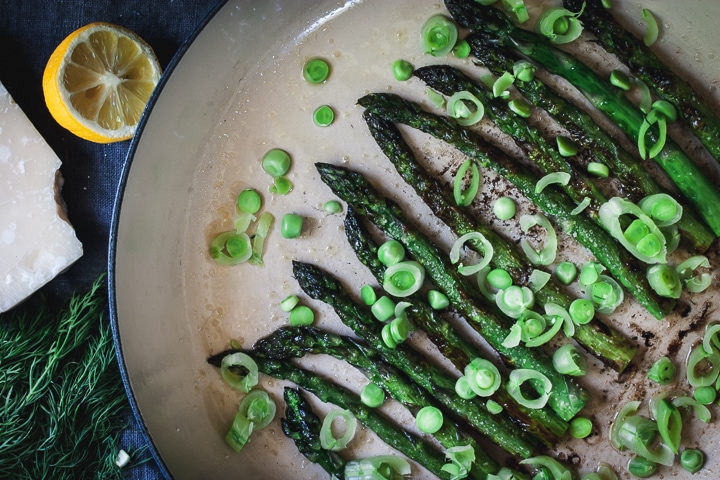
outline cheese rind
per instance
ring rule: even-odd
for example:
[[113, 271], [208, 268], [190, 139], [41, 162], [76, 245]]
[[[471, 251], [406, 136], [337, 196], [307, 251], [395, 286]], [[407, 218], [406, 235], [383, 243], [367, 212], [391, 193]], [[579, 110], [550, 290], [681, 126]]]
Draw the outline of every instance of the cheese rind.
[[59, 174], [60, 161], [0, 82], [0, 312], [7, 311], [35, 292], [82, 256], [82, 246], [67, 218], [59, 194], [63, 179]]

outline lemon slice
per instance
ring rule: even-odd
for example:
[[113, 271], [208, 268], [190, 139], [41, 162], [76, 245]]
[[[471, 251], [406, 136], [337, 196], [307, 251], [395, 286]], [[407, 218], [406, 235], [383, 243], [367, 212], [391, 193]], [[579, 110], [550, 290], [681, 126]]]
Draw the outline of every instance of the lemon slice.
[[100, 143], [109, 143], [128, 139], [132, 137], [145, 107], [161, 75], [161, 67], [151, 47], [134, 32], [116, 25], [105, 23], [91, 23], [71, 33], [55, 50], [48, 61], [43, 76], [43, 91], [48, 109], [58, 123], [76, 135], [87, 140]]

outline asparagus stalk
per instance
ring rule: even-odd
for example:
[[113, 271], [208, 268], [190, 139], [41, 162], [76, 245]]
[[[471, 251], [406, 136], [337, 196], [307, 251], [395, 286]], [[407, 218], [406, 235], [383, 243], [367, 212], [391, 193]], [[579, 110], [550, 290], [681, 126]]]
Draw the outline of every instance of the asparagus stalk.
[[[254, 345], [252, 356], [260, 355], [269, 359], [285, 360], [303, 356], [307, 353], [326, 354], [345, 361], [359, 369], [373, 382], [382, 388], [394, 399], [405, 406], [414, 415], [422, 408], [429, 405], [444, 409], [433, 397], [407, 378], [402, 372], [383, 361], [377, 351], [352, 339], [320, 330], [313, 327], [285, 327], [277, 330]], [[474, 474], [474, 478], [484, 478], [489, 473], [497, 473], [499, 465], [463, 431], [463, 427], [450, 418], [446, 418], [441, 429], [433, 435], [445, 449], [472, 444], [474, 448], [476, 457], [475, 465], [479, 470]]]
[[541, 174], [547, 174], [555, 172], [564, 172], [571, 175], [570, 181], [561, 187], [577, 205], [587, 197], [592, 201], [584, 211], [595, 221], [599, 222], [597, 211], [607, 198], [588, 177], [576, 169], [560, 154], [556, 145], [550, 143], [539, 130], [511, 111], [503, 99], [496, 98], [485, 88], [480, 88], [478, 84], [459, 71], [447, 65], [431, 65], [416, 69], [413, 74], [433, 89], [449, 96], [461, 91], [469, 91], [485, 105], [485, 112], [500, 129], [512, 137], [517, 145], [525, 152], [529, 160], [533, 162], [540, 168]]
[[282, 430], [287, 437], [293, 440], [299, 451], [310, 461], [319, 465], [333, 477], [339, 480], [344, 480], [344, 467], [346, 462], [335, 452], [322, 448], [319, 436], [322, 424], [321, 420], [313, 411], [309, 403], [297, 389], [285, 387], [283, 396], [286, 404], [285, 417], [281, 419]]
[[[334, 383], [308, 370], [299, 367], [288, 361], [266, 359], [261, 356], [253, 357], [258, 367], [259, 371], [274, 378], [292, 382], [317, 396], [321, 401], [333, 404], [341, 408], [351, 411], [359, 421], [372, 431], [387, 444], [421, 465], [440, 478], [445, 479], [449, 478], [449, 474], [441, 470], [444, 463], [444, 455], [422, 438], [414, 435], [397, 425], [379, 412], [364, 405], [356, 394], [342, 386]], [[219, 366], [224, 354], [209, 357], [208, 362], [215, 366]]]
[[[529, 285], [529, 274], [533, 268], [525, 257], [489, 227], [481, 223], [465, 210], [456, 206], [447, 190], [418, 163], [411, 149], [396, 126], [390, 122], [366, 111], [364, 117], [371, 133], [380, 147], [399, 173], [441, 220], [451, 227], [458, 236], [474, 231], [480, 232], [493, 244], [494, 252], [491, 261], [491, 266], [507, 271], [518, 285]], [[620, 332], [604, 324], [597, 318], [590, 323], [576, 327], [574, 339], [592, 354], [617, 371], [622, 372], [632, 360], [638, 347], [628, 341]], [[572, 301], [571, 297], [554, 282], [550, 281], [535, 294], [540, 303], [556, 303], [567, 309]], [[470, 245], [481, 253], [483, 248], [470, 241]], [[346, 232], [352, 231], [346, 219]]]
[[592, 32], [603, 47], [609, 52], [617, 56], [619, 60], [628, 66], [632, 74], [649, 86], [661, 97], [675, 104], [678, 108], [678, 112], [690, 129], [716, 159], [720, 159], [720, 120], [712, 111], [710, 107], [692, 87], [669, 68], [641, 41], [621, 26], [613, 17], [609, 10], [604, 8], [599, 0], [564, 0], [565, 7], [573, 11], [582, 11], [580, 17], [586, 29]]
[[558, 190], [551, 188], [536, 193], [535, 188], [538, 178], [518, 163], [511, 160], [497, 149], [486, 144], [478, 134], [463, 128], [448, 118], [439, 117], [425, 111], [418, 105], [392, 94], [370, 94], [360, 99], [359, 103], [374, 114], [397, 123], [402, 123], [422, 131], [448, 143], [475, 160], [483, 167], [493, 170], [508, 180], [523, 194], [551, 217], [560, 229], [586, 247], [631, 294], [656, 318], [661, 319], [671, 310], [674, 304], [672, 300], [661, 298], [652, 290], [647, 281], [644, 267], [625, 250], [616, 243], [605, 230], [582, 215], [572, 215], [573, 203]]
[[414, 258], [425, 267], [426, 273], [440, 290], [447, 295], [453, 305], [500, 355], [507, 364], [516, 368], [533, 369], [545, 375], [554, 385], [548, 404], [563, 420], [569, 420], [579, 412], [588, 400], [588, 393], [574, 382], [555, 371], [550, 361], [537, 350], [519, 346], [512, 348], [503, 347], [502, 343], [509, 333], [509, 326], [507, 320], [499, 314], [497, 309], [479, 304], [476, 299], [478, 295], [475, 288], [451, 266], [445, 256], [441, 255], [433, 244], [405, 221], [398, 206], [383, 197], [359, 174], [342, 167], [325, 164], [315, 164], [322, 179], [336, 194], [361, 214], [369, 216], [374, 223], [390, 237], [400, 241]]
[[[570, 133], [573, 139], [585, 152], [573, 158], [583, 157], [606, 164], [620, 182], [623, 194], [633, 202], [637, 202], [644, 197], [659, 193], [668, 193], [667, 189], [662, 188], [633, 155], [618, 145], [616, 141], [595, 122], [592, 117], [537, 79], [526, 82], [516, 78], [514, 85], [528, 101], [547, 112]], [[515, 60], [505, 47], [485, 38], [482, 32], [477, 32], [466, 37], [474, 55], [494, 74], [500, 75], [507, 71], [512, 71]], [[707, 227], [685, 200], [681, 198], [680, 202], [683, 206], [683, 216], [677, 225], [683, 238], [690, 247], [699, 253], [705, 252], [716, 237]]]
[[[637, 142], [644, 117], [637, 107], [626, 98], [617, 95], [614, 87], [577, 59], [549, 45], [537, 35], [515, 27], [505, 15], [496, 9], [484, 7], [471, 0], [446, 0], [446, 6], [459, 24], [494, 36], [497, 41], [511, 48], [519, 55], [524, 55], [544, 67], [551, 73], [562, 76], [573, 85], [599, 110], [608, 116], [632, 141]], [[679, 190], [694, 207], [715, 235], [720, 235], [720, 192], [700, 169], [680, 148], [676, 143], [668, 139], [662, 150], [654, 159], [667, 174]], [[657, 138], [657, 128], [653, 126], [649, 134], [654, 142]]]
[[435, 397], [437, 401], [459, 418], [463, 418], [481, 434], [511, 454], [525, 458], [536, 450], [536, 442], [516, 425], [500, 415], [493, 415], [477, 402], [460, 398], [455, 392], [453, 380], [442, 370], [436, 366], [425, 356], [421, 355], [402, 343], [393, 349], [386, 346], [382, 340], [380, 332], [382, 325], [374, 319], [368, 309], [362, 307], [354, 302], [336, 279], [315, 266], [295, 261], [293, 265], [294, 276], [305, 293], [314, 299], [322, 301], [331, 306], [346, 325], [378, 351], [386, 362], [396, 367], [426, 391]]
[[[475, 358], [483, 358], [482, 354], [455, 331], [448, 322], [440, 318], [418, 295], [406, 298], [412, 305], [410, 316], [415, 326], [425, 331], [430, 339], [446, 357], [461, 371]], [[531, 432], [548, 446], [552, 446], [567, 429], [568, 424], [547, 409], [529, 409], [518, 404], [509, 396], [504, 388], [507, 379], [503, 376], [501, 387], [491, 398], [502, 406], [505, 412], [522, 423], [527, 431]], [[380, 283], [383, 279], [385, 267], [378, 259], [377, 254], [378, 246], [374, 242], [358, 216], [352, 208], [348, 208], [344, 225], [347, 238], [360, 261], [369, 268]]]

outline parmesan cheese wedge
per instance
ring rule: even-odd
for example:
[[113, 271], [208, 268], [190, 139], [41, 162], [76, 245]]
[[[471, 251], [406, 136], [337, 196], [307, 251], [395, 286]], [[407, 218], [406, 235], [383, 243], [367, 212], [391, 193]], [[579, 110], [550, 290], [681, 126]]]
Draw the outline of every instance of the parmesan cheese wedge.
[[81, 257], [83, 252], [81, 244], [67, 219], [60, 193], [62, 178], [58, 170], [61, 162], [0, 82], [0, 313], [9, 310], [36, 291]]

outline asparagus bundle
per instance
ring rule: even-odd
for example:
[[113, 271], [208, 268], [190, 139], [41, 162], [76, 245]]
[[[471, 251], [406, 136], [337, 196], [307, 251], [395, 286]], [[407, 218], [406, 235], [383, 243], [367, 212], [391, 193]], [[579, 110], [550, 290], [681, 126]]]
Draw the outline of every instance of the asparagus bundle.
[[[461, 371], [475, 358], [483, 358], [482, 354], [455, 331], [447, 321], [440, 319], [425, 301], [416, 294], [405, 299], [412, 304], [410, 316], [415, 326], [425, 331], [441, 353]], [[496, 402], [514, 419], [524, 425], [524, 429], [538, 437], [546, 446], [552, 446], [567, 429], [568, 425], [547, 408], [539, 409], [530, 409], [518, 404], [505, 390], [506, 380], [504, 375], [500, 387], [490, 398]], [[344, 222], [345, 232], [349, 242], [360, 261], [370, 269], [379, 282], [383, 281], [385, 267], [379, 260], [377, 255], [378, 247], [374, 242], [358, 216], [353, 209], [349, 208]]]
[[[480, 232], [493, 246], [494, 252], [490, 263], [495, 268], [501, 268], [509, 273], [516, 285], [529, 285], [529, 274], [533, 268], [526, 258], [493, 230], [480, 222], [464, 210], [456, 206], [446, 189], [417, 162], [412, 151], [397, 128], [393, 123], [366, 111], [364, 117], [372, 135], [385, 154], [405, 181], [414, 188], [416, 192], [441, 220], [453, 229], [458, 237], [472, 231]], [[577, 326], [574, 338], [592, 354], [617, 371], [622, 372], [632, 360], [637, 350], [635, 346], [615, 330], [595, 319], [590, 323]], [[573, 299], [552, 280], [535, 294], [540, 303], [556, 303], [567, 309]], [[354, 230], [346, 219], [346, 233]], [[468, 244], [481, 251], [472, 241]]]
[[539, 179], [520, 164], [512, 160], [497, 149], [486, 144], [477, 133], [463, 128], [450, 119], [436, 116], [424, 110], [418, 105], [392, 94], [370, 94], [360, 99], [359, 103], [377, 116], [418, 129], [448, 143], [475, 160], [485, 168], [491, 169], [511, 182], [519, 191], [551, 217], [559, 228], [587, 248], [630, 293], [656, 318], [661, 319], [672, 309], [674, 301], [660, 297], [653, 291], [645, 277], [645, 269], [602, 228], [584, 216], [571, 214], [575, 206], [569, 198], [561, 192], [552, 188], [536, 191], [536, 185]]
[[[552, 73], [563, 77], [573, 85], [599, 110], [605, 114], [627, 135], [636, 143], [640, 135], [644, 117], [637, 107], [625, 98], [617, 95], [615, 89], [609, 82], [602, 79], [578, 59], [551, 46], [537, 35], [518, 28], [499, 10], [482, 6], [471, 0], [446, 0], [447, 8], [458, 23], [476, 31], [482, 31], [495, 41], [511, 48], [520, 57], [525, 56], [538, 63]], [[676, 143], [668, 139], [661, 151], [654, 159], [667, 174], [687, 200], [691, 203], [715, 235], [720, 235], [720, 192]], [[648, 133], [655, 142], [658, 137], [657, 128], [653, 126]]]
[[342, 167], [318, 163], [317, 167], [323, 181], [341, 198], [359, 213], [367, 216], [388, 236], [401, 242], [409, 253], [425, 268], [427, 274], [438, 288], [449, 298], [451, 303], [469, 322], [500, 355], [503, 361], [511, 367], [532, 369], [545, 375], [553, 384], [553, 390], [547, 403], [564, 421], [573, 418], [582, 408], [588, 400], [588, 393], [571, 380], [555, 371], [550, 360], [537, 351], [523, 346], [509, 348], [502, 345], [509, 332], [509, 324], [496, 308], [481, 305], [476, 299], [479, 295], [474, 287], [454, 269], [432, 243], [406, 222], [398, 206], [383, 197], [359, 174]]
[[[565, 98], [536, 78], [526, 81], [516, 78], [514, 85], [530, 103], [545, 110], [563, 127], [570, 133], [574, 142], [585, 151], [573, 158], [585, 157], [607, 165], [613, 175], [620, 181], [622, 192], [627, 198], [636, 203], [644, 197], [659, 193], [668, 193], [667, 189], [662, 188], [634, 156], [617, 144], [615, 140], [596, 123], [589, 114], [574, 105]], [[512, 71], [515, 62], [508, 48], [486, 38], [482, 32], [476, 32], [466, 38], [475, 57], [495, 75], [501, 75], [505, 72]], [[715, 237], [684, 199], [678, 199], [683, 207], [683, 215], [677, 225], [682, 237], [690, 247], [699, 253], [706, 251]]]
[[599, 0], [564, 0], [565, 7], [574, 12], [581, 12], [580, 17], [586, 29], [592, 32], [603, 47], [609, 52], [617, 56], [619, 60], [628, 66], [632, 74], [654, 90], [658, 96], [675, 104], [678, 112], [690, 129], [716, 159], [720, 159], [720, 119], [713, 112], [709, 105], [693, 90], [692, 86], [682, 79], [663, 63], [644, 43], [622, 27], [613, 17], [609, 10], [603, 7]]

